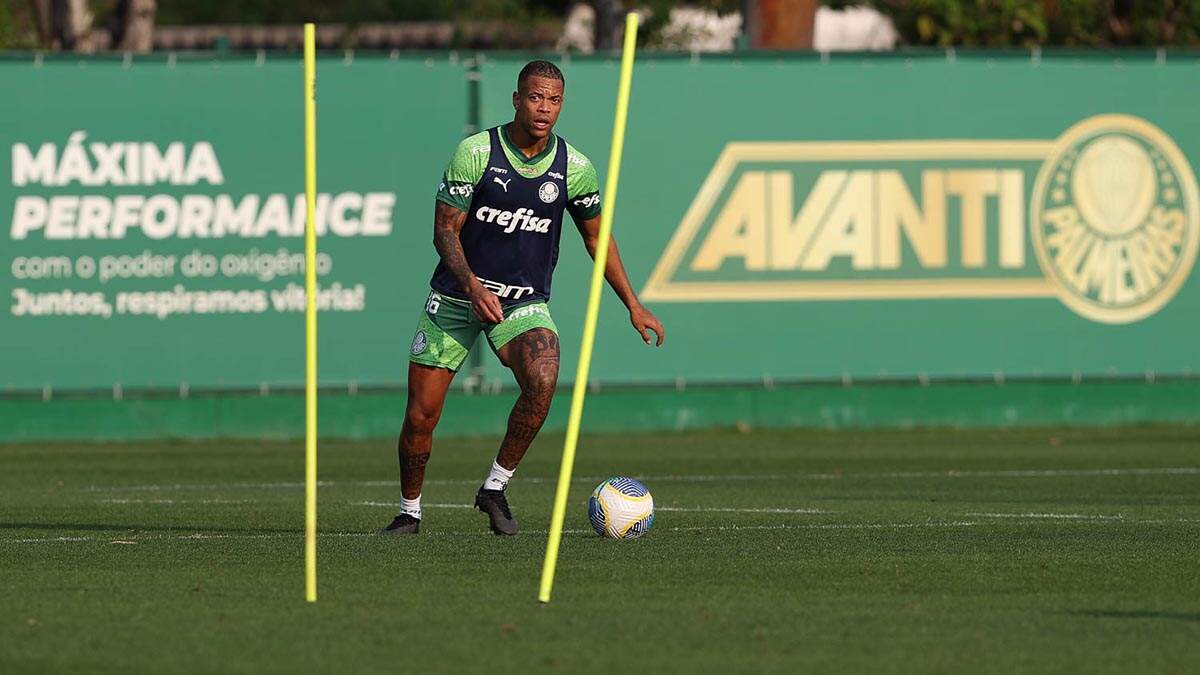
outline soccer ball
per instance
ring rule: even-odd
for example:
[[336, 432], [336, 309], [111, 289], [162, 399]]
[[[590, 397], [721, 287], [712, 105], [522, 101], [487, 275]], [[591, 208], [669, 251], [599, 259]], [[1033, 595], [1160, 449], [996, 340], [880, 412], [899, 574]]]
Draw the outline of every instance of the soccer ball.
[[593, 492], [589, 500], [588, 513], [590, 522], [597, 533], [602, 536], [617, 539], [630, 539], [639, 537], [649, 530], [653, 523], [655, 514], [653, 499], [647, 488], [639, 481], [626, 477], [613, 477], [601, 483]]

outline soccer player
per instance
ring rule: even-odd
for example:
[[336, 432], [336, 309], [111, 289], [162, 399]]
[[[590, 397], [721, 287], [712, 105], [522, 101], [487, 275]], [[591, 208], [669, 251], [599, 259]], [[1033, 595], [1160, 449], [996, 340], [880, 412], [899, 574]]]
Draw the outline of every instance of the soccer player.
[[[547, 416], [558, 377], [560, 351], [557, 331], [548, 307], [564, 211], [569, 211], [591, 257], [596, 255], [600, 220], [600, 199], [597, 175], [588, 158], [552, 132], [564, 102], [565, 81], [561, 70], [549, 61], [531, 61], [520, 72], [513, 97], [514, 121], [465, 138], [454, 153], [435, 197], [434, 246], [440, 257], [410, 350], [406, 414], [398, 444], [402, 494], [400, 512], [380, 534], [418, 534], [421, 520], [421, 492], [432, 441], [449, 386], [480, 331], [503, 364], [512, 370], [520, 390], [496, 457], [475, 498], [475, 507], [487, 515], [493, 533], [514, 536], [519, 528], [505, 496], [505, 488]], [[631, 323], [647, 344], [663, 345], [664, 331], [661, 322], [640, 303], [631, 287], [614, 239], [610, 244], [604, 278], [628, 309]]]

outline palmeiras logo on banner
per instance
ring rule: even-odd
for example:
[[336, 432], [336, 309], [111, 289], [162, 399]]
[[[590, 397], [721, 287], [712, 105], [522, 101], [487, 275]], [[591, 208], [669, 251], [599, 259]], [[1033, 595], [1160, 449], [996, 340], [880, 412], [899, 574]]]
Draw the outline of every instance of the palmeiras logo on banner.
[[1130, 323], [1155, 313], [1174, 296], [1191, 270], [1197, 252], [1198, 230], [1198, 202], [1196, 181], [1188, 163], [1173, 141], [1157, 128], [1138, 118], [1110, 115], [1091, 118], [1071, 128], [1059, 141], [1038, 175], [1031, 200], [1030, 223], [1033, 243], [1041, 268], [1055, 284], [1064, 303], [1083, 316], [1108, 323]]
[[1129, 323], [1150, 316], [1167, 304], [1189, 277], [1200, 242], [1200, 203], [1195, 176], [1181, 151], [1167, 134], [1142, 118], [1102, 114], [1077, 123], [1055, 140], [936, 140], [727, 143], [652, 272], [643, 293], [647, 300], [686, 302], [741, 301], [1057, 298], [1077, 314], [1100, 323]]

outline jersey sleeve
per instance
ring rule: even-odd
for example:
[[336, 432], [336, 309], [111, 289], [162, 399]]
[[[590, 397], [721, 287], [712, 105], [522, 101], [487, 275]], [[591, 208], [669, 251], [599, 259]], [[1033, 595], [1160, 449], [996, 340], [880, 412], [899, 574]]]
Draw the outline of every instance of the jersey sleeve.
[[587, 157], [568, 144], [567, 197], [567, 208], [573, 219], [577, 222], [595, 217], [600, 214], [601, 208], [598, 177], [594, 167]]
[[490, 140], [487, 130], [465, 138], [459, 143], [444, 172], [436, 194], [436, 199], [465, 212], [469, 211], [475, 185], [480, 181], [488, 163], [490, 152]]

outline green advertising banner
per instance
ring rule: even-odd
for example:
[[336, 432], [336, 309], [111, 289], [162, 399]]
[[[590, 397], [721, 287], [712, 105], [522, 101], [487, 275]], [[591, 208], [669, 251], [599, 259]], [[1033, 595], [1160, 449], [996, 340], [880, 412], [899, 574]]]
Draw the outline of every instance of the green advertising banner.
[[[1200, 236], [1200, 200], [1192, 165], [1200, 155], [1200, 99], [1194, 59], [955, 57], [642, 58], [637, 66], [614, 232], [635, 287], [668, 328], [663, 349], [642, 346], [615, 297], [606, 291], [592, 373], [607, 383], [717, 382], [807, 379], [1186, 374], [1199, 366], [1194, 336], [1200, 327], [1200, 283], [1192, 272]], [[302, 133], [300, 65], [294, 60], [121, 61], [0, 62], [0, 80], [13, 95], [0, 102], [0, 142], [10, 153], [0, 173], [5, 298], [0, 386], [9, 391], [127, 387], [251, 387], [299, 384], [303, 378]], [[324, 59], [318, 68], [319, 297], [322, 383], [365, 386], [403, 383], [407, 351], [436, 257], [431, 244], [432, 198], [442, 171], [469, 118], [490, 126], [512, 119], [511, 94], [524, 57], [487, 58], [479, 69], [479, 110], [470, 110], [467, 66], [451, 57]], [[616, 62], [600, 58], [565, 61], [566, 103], [557, 130], [605, 173], [617, 75]], [[564, 380], [573, 374], [591, 265], [577, 234], [566, 228], [551, 307], [564, 340]], [[506, 377], [490, 354], [482, 366], [489, 381]]]
[[[304, 229], [302, 73], [297, 58], [259, 63], [252, 60], [153, 62], [0, 62], [0, 79], [9, 95], [0, 104], [0, 142], [11, 159], [0, 170], [0, 206], [5, 214], [2, 290], [9, 303], [0, 325], [4, 340], [0, 382], [6, 389], [125, 387], [253, 387], [303, 383]], [[434, 260], [428, 226], [440, 167], [465, 129], [467, 93], [464, 68], [445, 59], [321, 61], [318, 68], [319, 190], [317, 205], [321, 377], [323, 382], [403, 383], [411, 328], [427, 292], [426, 279]]]

